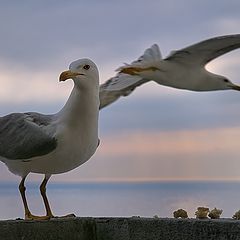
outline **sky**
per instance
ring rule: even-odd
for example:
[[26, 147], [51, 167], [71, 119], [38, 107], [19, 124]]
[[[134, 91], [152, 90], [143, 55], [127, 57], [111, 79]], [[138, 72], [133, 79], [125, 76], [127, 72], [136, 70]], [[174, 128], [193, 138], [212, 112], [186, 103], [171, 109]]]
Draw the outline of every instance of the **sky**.
[[[58, 84], [58, 75], [67, 68], [71, 61], [86, 57], [92, 59], [98, 66], [102, 83], [116, 74], [115, 70], [125, 62], [129, 63], [137, 58], [154, 43], [158, 44], [164, 57], [171, 51], [182, 48], [211, 37], [239, 33], [240, 18], [239, 14], [240, 4], [239, 0], [219, 0], [216, 5], [207, 0], [198, 1], [192, 0], [172, 0], [164, 1], [156, 0], [110, 1], [106, 0], [74, 1], [20, 1], [0, 1], [0, 29], [1, 33], [0, 44], [0, 115], [16, 112], [35, 111], [45, 113], [55, 113], [61, 108], [69, 96], [72, 86], [72, 81]], [[130, 96], [121, 98], [116, 102], [100, 111], [99, 130], [101, 144], [96, 153], [87, 163], [69, 173], [53, 176], [53, 181], [64, 182], [97, 181], [142, 181], [165, 180], [240, 180], [240, 93], [232, 90], [203, 93], [180, 90], [162, 86], [150, 82], [135, 90]], [[208, 64], [207, 69], [227, 77], [236, 84], [240, 84], [240, 50], [235, 50]], [[0, 163], [0, 180], [9, 181], [19, 181], [17, 177], [8, 172], [6, 167]], [[34, 175], [29, 178], [34, 181], [43, 176]]]

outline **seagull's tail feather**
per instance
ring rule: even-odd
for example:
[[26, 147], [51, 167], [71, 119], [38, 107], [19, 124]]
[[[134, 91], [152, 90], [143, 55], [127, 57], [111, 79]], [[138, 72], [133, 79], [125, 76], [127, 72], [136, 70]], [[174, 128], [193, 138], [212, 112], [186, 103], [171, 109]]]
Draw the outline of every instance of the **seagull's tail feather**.
[[[160, 61], [162, 58], [162, 56], [158, 45], [157, 44], [153, 44], [150, 48], [146, 49], [144, 53], [136, 62], [148, 63], [153, 62]], [[134, 61], [133, 63], [135, 63]]]
[[121, 72], [122, 72], [123, 69], [130, 68], [136, 68], [134, 67], [140, 68], [144, 68], [153, 67], [159, 64], [159, 60], [160, 62], [162, 60], [162, 56], [158, 45], [157, 44], [153, 44], [152, 46], [144, 51], [144, 54], [130, 64], [126, 64], [123, 66], [118, 68], [116, 71]]
[[126, 74], [121, 71], [126, 68], [129, 69], [134, 68], [143, 68], [154, 67], [162, 58], [158, 45], [154, 44], [149, 48], [145, 50], [144, 54], [130, 64], [124, 64], [126, 65], [117, 69], [119, 72], [115, 77], [111, 78], [104, 83], [100, 87], [100, 109], [112, 103], [122, 96], [127, 96], [137, 87], [148, 81], [141, 77], [135, 74]]

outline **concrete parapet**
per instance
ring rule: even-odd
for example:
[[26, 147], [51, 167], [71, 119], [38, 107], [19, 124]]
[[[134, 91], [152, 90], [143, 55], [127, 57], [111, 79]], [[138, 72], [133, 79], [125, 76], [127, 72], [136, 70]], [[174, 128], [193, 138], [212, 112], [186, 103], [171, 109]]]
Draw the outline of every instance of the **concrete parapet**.
[[136, 218], [116, 218], [86, 218], [54, 219], [47, 221], [32, 221], [14, 220], [0, 221], [0, 239], [3, 240], [55, 240], [136, 240], [216, 240], [240, 240], [240, 221], [229, 219], [224, 219], [212, 220], [208, 219], [204, 220], [192, 219], [170, 219]]

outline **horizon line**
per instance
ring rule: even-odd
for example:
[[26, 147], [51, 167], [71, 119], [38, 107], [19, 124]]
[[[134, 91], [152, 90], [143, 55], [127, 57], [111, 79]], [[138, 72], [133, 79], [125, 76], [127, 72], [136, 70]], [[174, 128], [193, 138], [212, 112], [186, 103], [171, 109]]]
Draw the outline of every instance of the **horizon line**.
[[[73, 181], [69, 180], [65, 181], [61, 180], [55, 180], [53, 178], [50, 184], [96, 184], [113, 183], [111, 184], [132, 183], [140, 184], [149, 183], [155, 183], [182, 182], [240, 182], [240, 177], [238, 178], [152, 178], [154, 179], [149, 178], [121, 179], [82, 179], [78, 181]], [[17, 179], [13, 180], [1, 181], [0, 185], [11, 184], [17, 183], [20, 182], [15, 180]], [[33, 184], [42, 182], [35, 179], [30, 179], [28, 182]]]

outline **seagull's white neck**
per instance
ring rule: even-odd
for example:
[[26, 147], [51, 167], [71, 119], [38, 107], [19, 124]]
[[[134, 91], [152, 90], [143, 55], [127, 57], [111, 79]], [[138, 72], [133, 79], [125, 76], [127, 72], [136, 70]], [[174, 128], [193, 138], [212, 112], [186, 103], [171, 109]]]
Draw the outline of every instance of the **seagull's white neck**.
[[66, 103], [63, 108], [62, 108], [58, 114], [58, 120], [69, 126], [76, 127], [80, 124], [84, 124], [91, 119], [95, 119], [98, 120], [99, 100], [99, 88], [89, 90], [85, 89], [81, 89], [75, 85]]

